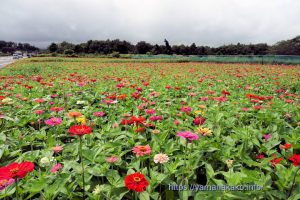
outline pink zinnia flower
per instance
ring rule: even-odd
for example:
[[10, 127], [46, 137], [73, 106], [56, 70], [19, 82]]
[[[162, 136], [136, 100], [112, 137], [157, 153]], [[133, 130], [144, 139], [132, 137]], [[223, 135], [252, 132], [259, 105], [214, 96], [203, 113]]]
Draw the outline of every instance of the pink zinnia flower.
[[249, 110], [249, 108], [241, 108], [241, 110], [245, 112]]
[[263, 136], [266, 142], [267, 141], [272, 137], [272, 134], [267, 134], [263, 135]]
[[256, 156], [256, 159], [261, 159], [265, 158], [264, 154], [260, 154]]
[[185, 113], [188, 113], [192, 111], [191, 107], [185, 106], [183, 106], [183, 108], [182, 106], [180, 110]]
[[155, 114], [156, 111], [153, 109], [148, 109], [144, 111], [146, 112], [146, 113], [150, 115]]
[[151, 151], [152, 151], [150, 146], [148, 145], [143, 146], [139, 145], [141, 146], [137, 146], [132, 149], [133, 154], [134, 152], [139, 158], [139, 156], [150, 155]]
[[55, 98], [58, 97], [58, 94], [53, 94], [52, 93], [51, 98]]
[[63, 147], [61, 146], [56, 146], [52, 148], [53, 151], [57, 153], [58, 153], [63, 150]]
[[228, 99], [224, 96], [220, 96], [222, 97], [216, 97], [213, 99], [219, 102], [226, 102], [227, 100]]
[[93, 115], [98, 117], [102, 117], [106, 114], [103, 112], [94, 112]]
[[60, 169], [62, 168], [62, 165], [59, 163], [57, 164], [51, 168], [50, 172], [55, 173]]
[[53, 117], [47, 120], [45, 120], [45, 123], [50, 126], [54, 126], [58, 125], [62, 123], [62, 119], [60, 118]]
[[180, 124], [179, 120], [174, 120], [174, 124], [178, 126]]
[[152, 116], [148, 119], [151, 121], [158, 121], [163, 119], [162, 116]]
[[198, 100], [205, 101], [209, 100], [209, 98], [207, 97], [202, 97]]
[[0, 182], [0, 191], [6, 188], [6, 187], [14, 182], [14, 179], [10, 178], [8, 179], [1, 179]]
[[254, 109], [257, 110], [262, 110], [263, 108], [263, 106], [254, 106]]
[[156, 154], [154, 157], [154, 162], [157, 163], [163, 164], [167, 162], [168, 162], [169, 158], [166, 154], [160, 153], [161, 154]]
[[42, 110], [35, 110], [34, 113], [38, 115], [40, 115], [44, 113], [46, 111]]
[[107, 157], [106, 160], [108, 163], [114, 163], [118, 161], [120, 159], [116, 156], [109, 156], [111, 157]]
[[82, 87], [86, 85], [86, 83], [84, 82], [80, 82], [76, 84], [78, 85], [76, 86]]
[[39, 99], [35, 99], [34, 102], [38, 103], [42, 103], [46, 101], [42, 98], [37, 98]]
[[178, 131], [177, 136], [181, 137], [185, 139], [188, 139], [190, 142], [194, 140], [198, 140], [199, 138], [198, 134], [193, 133], [189, 131], [181, 131], [183, 132], [179, 132]]
[[64, 110], [64, 108], [60, 107], [51, 107], [50, 110], [54, 112], [58, 112]]

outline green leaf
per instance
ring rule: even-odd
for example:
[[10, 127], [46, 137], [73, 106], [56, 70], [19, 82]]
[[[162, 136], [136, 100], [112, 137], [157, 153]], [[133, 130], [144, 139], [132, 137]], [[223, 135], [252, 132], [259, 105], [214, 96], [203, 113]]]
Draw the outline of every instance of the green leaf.
[[139, 194], [139, 199], [142, 200], [150, 200], [150, 197], [148, 192], [146, 191], [143, 192]]

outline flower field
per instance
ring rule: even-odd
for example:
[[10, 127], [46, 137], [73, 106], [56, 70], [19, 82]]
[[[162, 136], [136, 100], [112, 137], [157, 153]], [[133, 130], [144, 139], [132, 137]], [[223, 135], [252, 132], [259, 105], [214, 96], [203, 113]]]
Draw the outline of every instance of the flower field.
[[[185, 63], [131, 63], [101, 62], [100, 59], [83, 60], [79, 58], [49, 62], [35, 58], [34, 62], [30, 60], [19, 61], [5, 68], [0, 71], [0, 199], [117, 199], [166, 200], [179, 199], [300, 199], [300, 101], [300, 66], [243, 64]], [[199, 185], [221, 186], [256, 185], [260, 190], [234, 190], [200, 191]]]

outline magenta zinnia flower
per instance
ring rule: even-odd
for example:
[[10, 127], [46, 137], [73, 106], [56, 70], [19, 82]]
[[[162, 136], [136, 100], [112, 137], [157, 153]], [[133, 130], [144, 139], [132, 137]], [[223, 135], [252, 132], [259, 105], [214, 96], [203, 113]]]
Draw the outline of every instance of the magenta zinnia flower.
[[179, 132], [178, 131], [177, 136], [181, 137], [185, 139], [188, 139], [190, 142], [194, 140], [198, 140], [199, 138], [198, 134], [193, 133], [189, 131], [181, 131], [183, 132]]
[[272, 134], [267, 134], [263, 135], [263, 136], [266, 142], [267, 141], [272, 137]]
[[148, 119], [151, 121], [158, 121], [163, 119], [162, 116], [152, 116]]
[[50, 126], [54, 126], [58, 125], [62, 123], [62, 119], [60, 118], [53, 117], [47, 120], [45, 120], [45, 123]]

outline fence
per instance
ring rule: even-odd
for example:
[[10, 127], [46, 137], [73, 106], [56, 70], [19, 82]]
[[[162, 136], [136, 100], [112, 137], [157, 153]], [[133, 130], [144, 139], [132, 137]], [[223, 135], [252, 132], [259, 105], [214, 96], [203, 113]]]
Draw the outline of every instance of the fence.
[[173, 55], [132, 55], [133, 60], [134, 59], [174, 59], [179, 61], [194, 62], [210, 62], [231, 63], [250, 63], [271, 64], [300, 64], [300, 56], [284, 55], [225, 55], [219, 56], [220, 55], [199, 56], [190, 55], [192, 56]]

